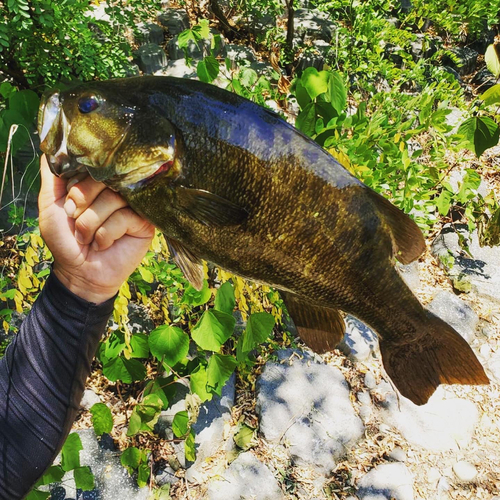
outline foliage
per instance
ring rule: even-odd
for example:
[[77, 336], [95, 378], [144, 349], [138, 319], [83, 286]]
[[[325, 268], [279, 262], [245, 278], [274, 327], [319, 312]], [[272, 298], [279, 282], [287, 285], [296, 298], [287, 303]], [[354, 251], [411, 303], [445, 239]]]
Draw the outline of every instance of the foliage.
[[131, 53], [129, 44], [125, 36], [126, 29], [133, 28], [138, 20], [148, 18], [159, 8], [160, 2], [156, 0], [144, 3], [139, 0], [118, 1], [105, 8], [105, 15], [97, 16], [92, 12], [97, 8], [85, 0], [64, 0], [60, 1], [46, 0], [9, 0], [0, 5], [0, 71], [13, 78], [16, 85], [25, 88], [32, 87], [38, 91], [63, 80], [105, 78], [124, 76], [127, 74], [127, 63]]
[[77, 433], [71, 433], [66, 440], [61, 451], [61, 464], [51, 466], [37, 483], [34, 488], [27, 496], [27, 500], [33, 500], [46, 499], [50, 497], [50, 493], [40, 490], [40, 487], [48, 484], [61, 482], [66, 472], [72, 471], [76, 488], [86, 491], [94, 489], [94, 476], [88, 466], [81, 466], [79, 453], [83, 448], [80, 437]]

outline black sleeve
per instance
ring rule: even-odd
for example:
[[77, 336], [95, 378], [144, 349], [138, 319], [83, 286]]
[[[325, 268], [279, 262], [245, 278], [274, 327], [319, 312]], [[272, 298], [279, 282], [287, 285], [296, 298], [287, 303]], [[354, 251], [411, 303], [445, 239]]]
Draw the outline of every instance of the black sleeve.
[[98, 343], [113, 309], [113, 298], [100, 305], [87, 302], [70, 292], [52, 273], [28, 316], [0, 362], [0, 500], [15, 500], [23, 498], [51, 464], [60, 450], [70, 430], [78, 411], [85, 384]]

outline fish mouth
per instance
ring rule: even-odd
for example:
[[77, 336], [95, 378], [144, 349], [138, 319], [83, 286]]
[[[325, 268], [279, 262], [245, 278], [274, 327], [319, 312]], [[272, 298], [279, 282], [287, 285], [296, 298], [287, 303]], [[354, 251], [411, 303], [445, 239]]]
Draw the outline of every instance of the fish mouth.
[[38, 129], [40, 140], [40, 148], [46, 154], [50, 169], [54, 175], [64, 178], [68, 178], [82, 171], [87, 167], [78, 160], [83, 156], [76, 156], [69, 153], [67, 146], [67, 141], [71, 128], [71, 126], [64, 112], [60, 95], [58, 91], [54, 91], [43, 96], [38, 115]]

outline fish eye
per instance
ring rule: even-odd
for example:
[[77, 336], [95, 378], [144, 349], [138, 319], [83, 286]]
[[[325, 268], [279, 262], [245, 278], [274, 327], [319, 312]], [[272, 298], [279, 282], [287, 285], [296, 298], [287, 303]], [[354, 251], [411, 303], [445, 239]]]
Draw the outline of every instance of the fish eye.
[[99, 103], [96, 97], [94, 96], [86, 96], [88, 97], [83, 97], [79, 99], [78, 104], [78, 108], [80, 112], [85, 114], [89, 113], [93, 111], [99, 107]]

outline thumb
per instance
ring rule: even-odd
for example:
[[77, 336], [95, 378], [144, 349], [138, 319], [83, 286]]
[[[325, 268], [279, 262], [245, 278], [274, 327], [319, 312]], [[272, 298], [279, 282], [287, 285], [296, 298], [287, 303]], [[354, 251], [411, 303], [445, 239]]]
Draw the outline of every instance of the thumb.
[[67, 181], [56, 176], [51, 172], [45, 155], [40, 156], [41, 187], [39, 197], [39, 210], [41, 211], [66, 196], [67, 192], [66, 186]]

